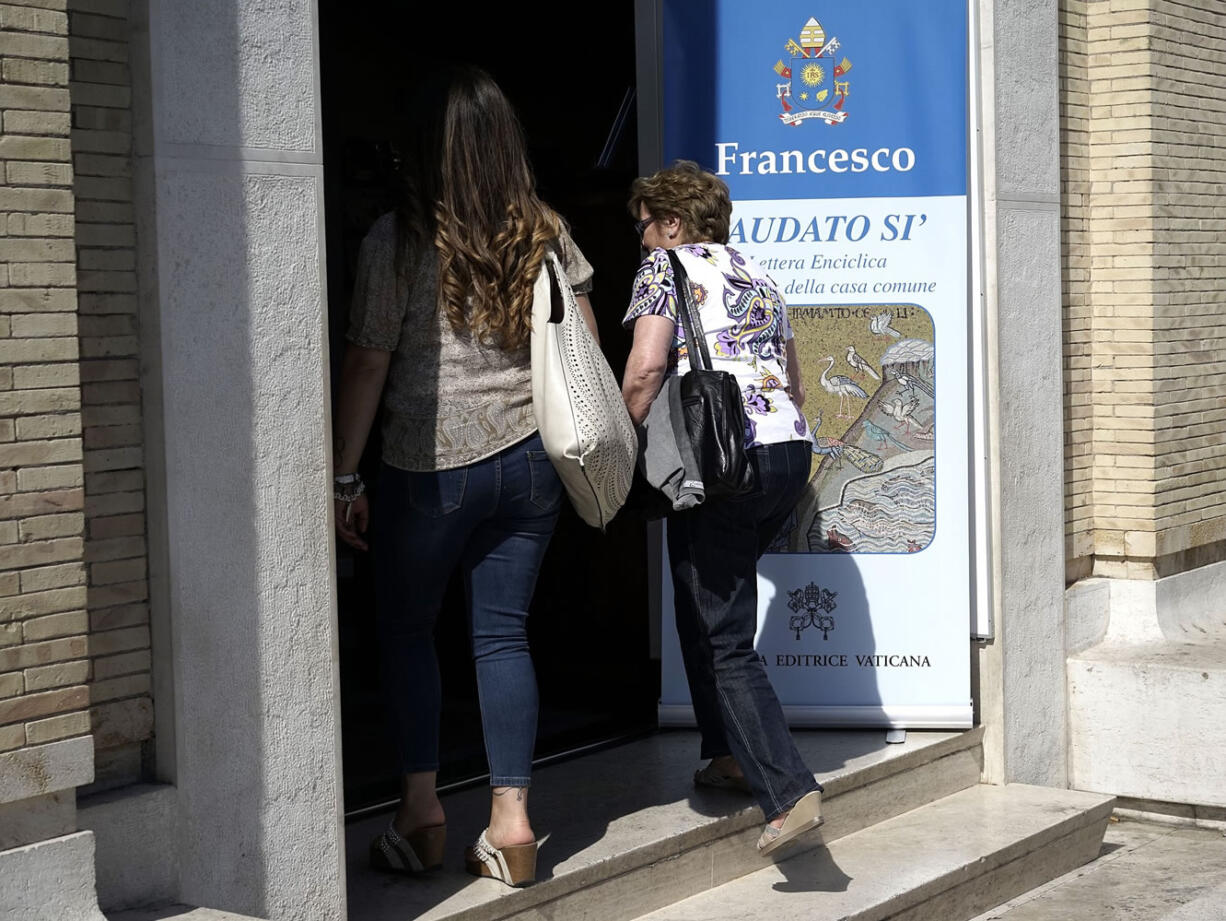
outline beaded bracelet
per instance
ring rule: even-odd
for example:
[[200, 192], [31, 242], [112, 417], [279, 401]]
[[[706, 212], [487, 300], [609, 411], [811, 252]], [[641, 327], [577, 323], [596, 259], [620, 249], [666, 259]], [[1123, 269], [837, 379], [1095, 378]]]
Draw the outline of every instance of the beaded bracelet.
[[350, 504], [360, 496], [364, 494], [366, 490], [365, 483], [357, 472], [334, 476], [334, 498]]

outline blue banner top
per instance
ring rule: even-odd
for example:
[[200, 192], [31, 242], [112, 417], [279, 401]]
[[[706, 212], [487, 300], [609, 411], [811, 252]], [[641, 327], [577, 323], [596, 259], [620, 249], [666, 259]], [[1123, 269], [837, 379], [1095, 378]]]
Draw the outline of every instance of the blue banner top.
[[865, 0], [851, 5], [802, 2], [746, 3], [742, 0], [663, 0], [664, 158], [691, 158], [725, 178], [736, 200], [945, 195], [967, 194], [967, 6], [965, 0]]

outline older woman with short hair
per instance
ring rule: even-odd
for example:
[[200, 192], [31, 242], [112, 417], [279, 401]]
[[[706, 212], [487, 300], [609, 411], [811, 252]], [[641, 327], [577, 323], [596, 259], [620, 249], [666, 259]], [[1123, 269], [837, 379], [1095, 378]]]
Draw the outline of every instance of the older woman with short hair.
[[796, 749], [777, 698], [753, 646], [757, 622], [757, 560], [783, 526], [806, 486], [810, 470], [811, 437], [803, 412], [804, 390], [784, 301], [773, 281], [751, 258], [727, 245], [732, 207], [726, 184], [690, 161], [681, 161], [633, 184], [630, 206], [647, 255], [635, 278], [631, 303], [622, 324], [633, 331], [633, 345], [626, 367], [622, 391], [633, 420], [643, 422], [666, 377], [690, 370], [685, 332], [678, 320], [677, 286], [667, 250], [674, 250], [685, 270], [715, 370], [729, 371], [740, 385], [747, 415], [745, 444], [756, 484], [748, 495], [707, 500], [696, 507], [668, 515], [667, 535], [678, 633], [701, 742], [701, 756], [712, 760], [694, 775], [696, 785], [730, 788], [753, 793], [768, 820], [757, 845], [765, 855], [820, 823], [820, 786]]

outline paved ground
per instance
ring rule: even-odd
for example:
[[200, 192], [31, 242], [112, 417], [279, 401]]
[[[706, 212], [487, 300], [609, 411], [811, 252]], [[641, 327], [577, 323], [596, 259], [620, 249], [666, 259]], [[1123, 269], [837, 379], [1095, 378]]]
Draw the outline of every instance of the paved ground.
[[1098, 860], [979, 916], [972, 921], [1226, 921], [1226, 834], [1222, 830], [1152, 824], [1124, 819], [1109, 825]]

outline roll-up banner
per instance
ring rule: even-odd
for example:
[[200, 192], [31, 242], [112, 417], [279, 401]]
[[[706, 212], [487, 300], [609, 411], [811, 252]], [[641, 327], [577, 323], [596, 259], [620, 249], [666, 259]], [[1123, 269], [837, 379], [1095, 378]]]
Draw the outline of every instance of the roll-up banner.
[[[735, 202], [730, 244], [755, 258], [783, 292], [798, 347], [814, 441], [809, 485], [791, 520], [759, 565], [759, 653], [792, 725], [957, 728], [971, 726], [969, 642], [971, 587], [968, 277], [968, 9], [966, 0], [871, 0], [843, 3], [662, 0], [663, 160], [693, 159], [724, 178]], [[664, 566], [661, 725], [694, 724], [672, 612], [672, 583]]]

